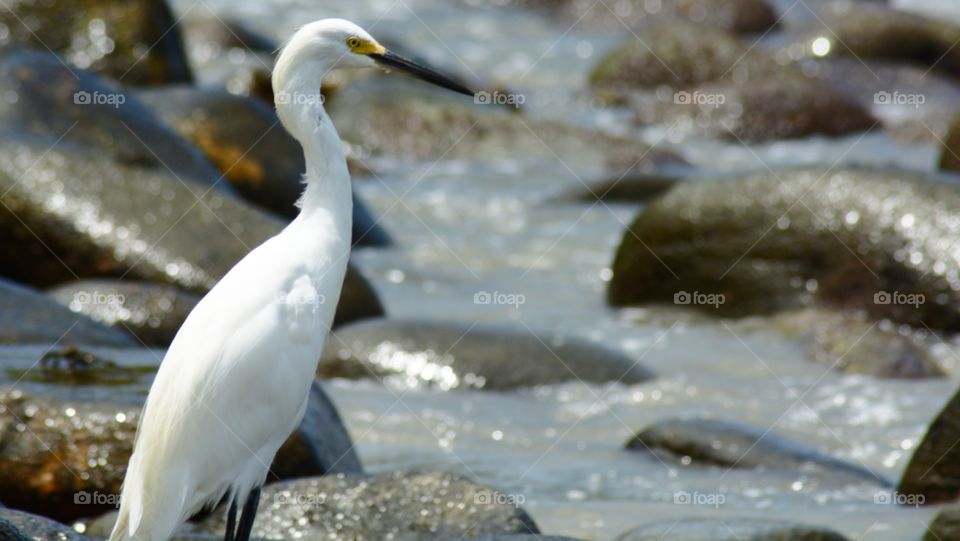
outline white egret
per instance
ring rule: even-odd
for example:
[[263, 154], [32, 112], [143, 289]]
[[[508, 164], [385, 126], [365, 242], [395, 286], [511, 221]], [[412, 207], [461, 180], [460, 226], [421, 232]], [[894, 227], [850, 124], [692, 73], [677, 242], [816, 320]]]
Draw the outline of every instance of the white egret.
[[[123, 486], [119, 515], [110, 540], [165, 541], [192, 514], [227, 497], [230, 503], [225, 540], [248, 541], [263, 484], [278, 448], [302, 420], [315, 370], [335, 312], [347, 266], [351, 239], [351, 187], [342, 143], [321, 102], [321, 78], [334, 68], [362, 68], [377, 64], [401, 70], [438, 85], [471, 96], [472, 92], [452, 79], [388, 51], [360, 27], [343, 19], [325, 19], [305, 25], [290, 39], [279, 56], [272, 77], [276, 106], [282, 124], [302, 145], [306, 160], [305, 186], [299, 214], [284, 230], [253, 250], [221, 279], [191, 312], [168, 349], [147, 398]], [[237, 523], [237, 504], [244, 505]]]

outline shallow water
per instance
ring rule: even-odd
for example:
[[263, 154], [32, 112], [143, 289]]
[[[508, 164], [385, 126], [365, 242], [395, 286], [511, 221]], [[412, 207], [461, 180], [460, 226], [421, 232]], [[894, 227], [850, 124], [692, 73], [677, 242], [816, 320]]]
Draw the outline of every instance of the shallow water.
[[[681, 311], [652, 310], [610, 311], [603, 300], [609, 265], [624, 228], [638, 210], [633, 206], [598, 204], [558, 204], [549, 200], [582, 182], [555, 160], [519, 160], [494, 164], [453, 161], [414, 164], [379, 161], [373, 164], [380, 176], [356, 181], [357, 188], [399, 245], [394, 249], [357, 251], [353, 260], [373, 281], [391, 315], [479, 321], [508, 319], [531, 328], [559, 329], [626, 350], [661, 376], [654, 381], [636, 386], [570, 384], [509, 393], [451, 392], [384, 386], [374, 382], [332, 382], [329, 387], [370, 471], [386, 471], [400, 467], [439, 468], [463, 473], [491, 485], [526, 508], [544, 531], [596, 540], [608, 539], [627, 529], [655, 520], [699, 516], [728, 518], [748, 516], [794, 519], [834, 527], [856, 540], [918, 540], [936, 508], [914, 509], [877, 504], [875, 486], [842, 486], [768, 472], [675, 469], [653, 458], [621, 450], [631, 433], [665, 417], [703, 415], [737, 419], [809, 443], [834, 456], [862, 464], [891, 479], [897, 479], [927, 425], [956, 387], [953, 381], [893, 381], [835, 374], [805, 360], [801, 348], [769, 329], [764, 321], [712, 322]], [[627, 129], [615, 116], [592, 110], [580, 91], [586, 72], [603, 52], [627, 36], [604, 35], [517, 11], [495, 11], [486, 1], [374, 0], [329, 3], [322, 9], [311, 0], [206, 1], [179, 0], [174, 6], [203, 15], [206, 6], [283, 38], [304, 21], [338, 15], [359, 21], [376, 36], [394, 36], [433, 63], [504, 84], [526, 94], [528, 114], [563, 117], [620, 131]], [[880, 134], [776, 143], [753, 147], [707, 141], [673, 142], [669, 134], [654, 129], [638, 134], [713, 173], [800, 164], [866, 163], [932, 171], [938, 155], [934, 146], [904, 146]], [[908, 0], [897, 4], [921, 11], [959, 16], [949, 0]], [[678, 493], [723, 494], [721, 505], [684, 505], [673, 502]], [[523, 296], [518, 306], [474, 304], [474, 295], [483, 292]]]

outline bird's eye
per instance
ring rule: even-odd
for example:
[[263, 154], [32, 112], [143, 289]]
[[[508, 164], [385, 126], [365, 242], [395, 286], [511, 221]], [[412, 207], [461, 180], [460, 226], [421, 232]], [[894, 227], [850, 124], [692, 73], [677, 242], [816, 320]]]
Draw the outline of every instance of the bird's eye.
[[349, 37], [346, 42], [348, 46], [352, 49], [354, 49], [360, 46], [361, 42], [361, 40], [357, 37]]

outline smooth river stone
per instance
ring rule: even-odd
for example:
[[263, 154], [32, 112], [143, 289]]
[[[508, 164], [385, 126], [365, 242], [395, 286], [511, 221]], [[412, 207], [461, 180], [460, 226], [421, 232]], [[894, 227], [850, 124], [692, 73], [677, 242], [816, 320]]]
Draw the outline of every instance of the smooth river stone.
[[[449, 473], [421, 473], [393, 472], [375, 476], [341, 475], [300, 479], [271, 484], [264, 487], [252, 535], [280, 539], [322, 539], [326, 541], [437, 541], [495, 534], [535, 534], [540, 532], [528, 514], [519, 507], [497, 502], [494, 490]], [[225, 511], [221, 511], [193, 528], [202, 532], [222, 532], [225, 524]]]
[[0, 507], [0, 541], [93, 541], [92, 539], [77, 532], [70, 527], [45, 517], [21, 511]]
[[721, 519], [686, 519], [661, 521], [636, 528], [618, 536], [615, 541], [849, 541], [844, 535], [823, 527], [811, 526], [789, 521], [742, 518], [733, 517]]
[[[725, 468], [774, 470], [797, 475], [812, 476], [827, 482], [839, 481], [878, 484], [884, 486], [892, 486], [891, 482], [861, 466], [847, 463], [820, 452], [813, 448], [768, 431], [740, 423], [716, 419], [694, 418], [662, 420], [642, 431], [627, 443], [627, 450], [651, 452], [661, 459], [670, 461], [676, 464], [697, 467], [715, 466]], [[690, 458], [689, 463], [683, 462], [684, 458]]]
[[953, 501], [960, 497], [960, 430], [960, 390], [949, 401], [929, 426], [926, 434], [916, 449], [901, 479], [897, 492], [906, 496], [914, 496], [915, 501], [922, 495], [923, 503], [929, 504]]
[[331, 335], [320, 361], [318, 375], [322, 377], [359, 378], [370, 377], [412, 386], [424, 385], [447, 389], [462, 387], [499, 391], [578, 380], [591, 383], [619, 382], [627, 385], [646, 381], [654, 375], [626, 354], [576, 338], [547, 334], [535, 335], [528, 328], [486, 324], [470, 325], [449, 322], [397, 319], [382, 319], [361, 322], [336, 329]]
[[132, 346], [135, 342], [121, 331], [113, 329], [82, 314], [77, 314], [66, 308], [52, 298], [42, 293], [0, 278], [0, 344], [25, 344], [34, 343], [70, 345]]
[[858, 168], [803, 168], [751, 173], [717, 181], [682, 183], [641, 212], [628, 228], [615, 257], [607, 299], [612, 306], [677, 303], [727, 318], [772, 313], [822, 303], [836, 308], [861, 310], [873, 319], [884, 319], [951, 332], [960, 330], [960, 193], [946, 178], [894, 170]]

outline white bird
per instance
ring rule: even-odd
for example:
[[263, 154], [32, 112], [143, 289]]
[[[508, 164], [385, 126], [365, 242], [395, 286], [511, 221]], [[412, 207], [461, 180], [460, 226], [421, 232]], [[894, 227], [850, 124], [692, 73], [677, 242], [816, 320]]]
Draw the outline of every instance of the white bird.
[[[339, 298], [350, 252], [352, 210], [351, 187], [342, 143], [323, 106], [320, 92], [321, 78], [334, 68], [361, 68], [376, 65], [400, 69], [438, 85], [470, 96], [474, 93], [453, 80], [387, 50], [360, 27], [343, 19], [325, 19], [303, 26], [284, 47], [278, 59], [272, 77], [277, 112], [283, 125], [302, 145], [306, 161], [305, 185], [298, 216], [281, 232], [253, 250], [224, 276], [190, 313], [168, 349], [147, 398], [123, 485], [119, 515], [109, 540], [166, 541], [187, 517], [228, 497], [230, 503], [225, 540], [248, 541], [263, 484], [278, 448], [303, 419], [311, 383]], [[236, 520], [238, 503], [244, 505], [238, 524]]]

